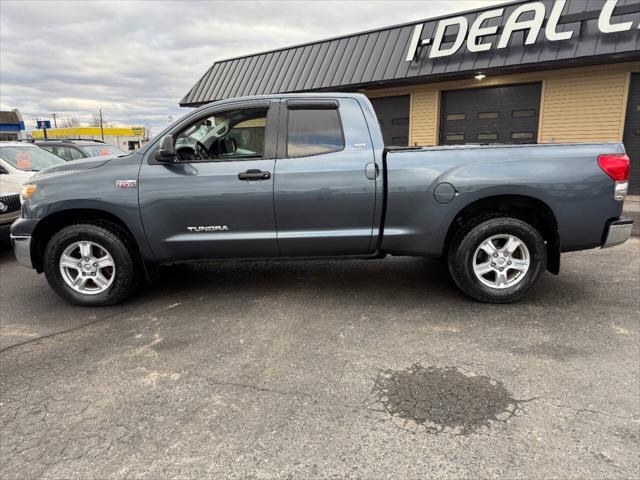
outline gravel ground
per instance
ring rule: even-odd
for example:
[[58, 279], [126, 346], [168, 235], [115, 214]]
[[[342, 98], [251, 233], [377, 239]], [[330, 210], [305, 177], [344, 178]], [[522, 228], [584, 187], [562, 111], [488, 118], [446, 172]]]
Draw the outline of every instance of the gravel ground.
[[0, 474], [1, 480], [39, 478], [343, 478], [640, 478], [640, 238], [617, 248], [564, 255], [561, 276], [546, 275], [525, 300], [510, 306], [484, 305], [469, 300], [456, 290], [440, 261], [394, 257], [376, 261], [236, 262], [166, 268], [160, 282], [117, 307], [94, 309], [68, 307], [51, 292], [42, 276], [19, 266], [8, 251], [0, 252]]

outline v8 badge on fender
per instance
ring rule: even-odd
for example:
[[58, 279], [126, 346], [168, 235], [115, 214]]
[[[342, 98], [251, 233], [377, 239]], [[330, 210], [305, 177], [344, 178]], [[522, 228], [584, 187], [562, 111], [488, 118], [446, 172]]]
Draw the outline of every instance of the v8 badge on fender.
[[131, 180], [116, 180], [116, 187], [120, 189], [136, 188], [137, 186], [137, 181], [133, 179], [129, 179]]

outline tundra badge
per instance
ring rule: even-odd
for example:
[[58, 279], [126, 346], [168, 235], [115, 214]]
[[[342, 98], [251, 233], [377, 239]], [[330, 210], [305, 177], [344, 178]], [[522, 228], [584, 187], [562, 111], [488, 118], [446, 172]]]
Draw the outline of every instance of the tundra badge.
[[227, 231], [230, 229], [225, 225], [218, 225], [214, 226], [190, 226], [186, 228], [190, 232], [212, 232], [223, 231]]

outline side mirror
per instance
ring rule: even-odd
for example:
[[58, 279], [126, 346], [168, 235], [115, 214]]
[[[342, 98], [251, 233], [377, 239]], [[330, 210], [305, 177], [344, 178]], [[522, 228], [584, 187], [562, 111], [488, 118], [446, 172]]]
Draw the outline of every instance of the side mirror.
[[9, 174], [9, 172], [4, 166], [0, 165], [0, 175], [5, 174]]
[[155, 158], [158, 162], [167, 163], [173, 163], [177, 162], [177, 159], [174, 141], [173, 137], [170, 135], [166, 135], [161, 139], [159, 148], [155, 154]]

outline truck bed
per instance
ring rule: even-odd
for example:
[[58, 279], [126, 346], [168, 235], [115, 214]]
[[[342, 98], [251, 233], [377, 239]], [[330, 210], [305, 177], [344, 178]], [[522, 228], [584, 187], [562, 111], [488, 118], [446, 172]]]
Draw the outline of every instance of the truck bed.
[[[534, 199], [549, 207], [555, 216], [563, 252], [597, 247], [601, 244], [604, 226], [608, 220], [621, 216], [622, 204], [612, 197], [612, 181], [600, 168], [597, 161], [599, 154], [624, 153], [624, 146], [619, 143], [564, 143], [560, 144], [515, 145], [470, 145], [386, 148], [384, 158], [386, 173], [386, 206], [382, 250], [407, 254], [442, 255], [449, 225], [463, 209], [482, 199], [493, 198], [497, 201], [518, 197]], [[590, 212], [587, 218], [578, 212]], [[445, 194], [435, 198], [441, 190]], [[454, 192], [449, 199], [446, 192]]]

